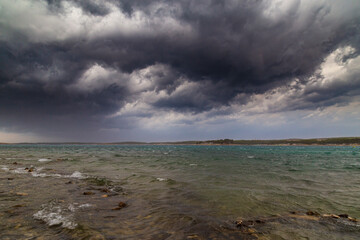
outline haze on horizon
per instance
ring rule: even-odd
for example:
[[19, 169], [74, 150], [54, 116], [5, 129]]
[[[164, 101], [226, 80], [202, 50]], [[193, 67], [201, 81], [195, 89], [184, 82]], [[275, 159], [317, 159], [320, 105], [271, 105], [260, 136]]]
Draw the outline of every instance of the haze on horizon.
[[200, 140], [226, 138], [241, 139], [264, 139], [360, 136], [360, 0], [339, 1], [331, 0], [312, 1], [308, 0], [260, 0], [256, 1], [216, 0], [27, 0], [0, 0], [0, 142], [76, 141], [97, 142], [132, 141], [163, 141]]

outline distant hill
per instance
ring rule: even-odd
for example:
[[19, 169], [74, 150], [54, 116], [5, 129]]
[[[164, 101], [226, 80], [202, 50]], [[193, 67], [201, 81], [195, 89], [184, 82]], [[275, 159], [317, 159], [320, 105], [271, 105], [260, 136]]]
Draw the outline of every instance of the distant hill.
[[[86, 145], [360, 145], [360, 137], [338, 137], [334, 138], [323, 138], [301, 139], [294, 138], [290, 139], [270, 140], [244, 140], [222, 139], [215, 140], [197, 141], [190, 141], [168, 142], [140, 142], [130, 141], [122, 142], [102, 143], [90, 142], [86, 143], [82, 142], [69, 142], [35, 143], [16, 143], [19, 144], [50, 144], [48, 145], [57, 144], [63, 144]], [[0, 143], [1, 144], [10, 144], [8, 143]]]
[[302, 139], [291, 139], [269, 140], [244, 140], [222, 139], [217, 140], [197, 141], [191, 141], [173, 142], [151, 143], [152, 144], [177, 144], [181, 145], [182, 144], [187, 145], [185, 144], [196, 145], [360, 145], [360, 137], [338, 137], [336, 138], [324, 138]]

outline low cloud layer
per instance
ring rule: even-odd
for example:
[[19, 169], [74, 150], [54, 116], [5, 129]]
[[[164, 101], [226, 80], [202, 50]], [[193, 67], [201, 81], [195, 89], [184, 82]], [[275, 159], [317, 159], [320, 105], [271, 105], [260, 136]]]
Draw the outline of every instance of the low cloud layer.
[[153, 0], [149, 1], [127, 0], [90, 0], [86, 1], [58, 0], [20, 0], [14, 1], [0, 0], [0, 129], [5, 132], [28, 133], [53, 139], [72, 140], [96, 140], [99, 132], [106, 132], [100, 140], [133, 139], [131, 128], [140, 136], [139, 125], [152, 128], [180, 122], [188, 126], [228, 119], [242, 123], [250, 117], [260, 114], [276, 114], [305, 111], [309, 113], [329, 109], [356, 106], [360, 93], [360, 4], [358, 0], [340, 1], [302, 1], [298, 0], [282, 1], [269, 1]]

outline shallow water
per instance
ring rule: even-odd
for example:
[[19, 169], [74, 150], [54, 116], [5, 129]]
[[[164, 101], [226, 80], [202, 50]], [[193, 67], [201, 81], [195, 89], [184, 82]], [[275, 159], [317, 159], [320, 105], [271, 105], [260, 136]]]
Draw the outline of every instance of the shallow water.
[[[293, 211], [303, 214], [309, 210], [323, 214], [338, 214], [345, 213], [355, 218], [360, 218], [360, 147], [340, 146], [285, 146], [146, 146], [102, 145], [2, 145], [0, 149], [0, 239], [221, 239], [360, 239], [360, 224], [343, 219], [322, 219], [318, 220], [290, 217], [288, 213]], [[252, 227], [251, 233], [246, 229], [237, 227], [234, 221], [240, 219], [273, 219]], [[128, 205], [121, 209], [113, 210], [122, 202]]]

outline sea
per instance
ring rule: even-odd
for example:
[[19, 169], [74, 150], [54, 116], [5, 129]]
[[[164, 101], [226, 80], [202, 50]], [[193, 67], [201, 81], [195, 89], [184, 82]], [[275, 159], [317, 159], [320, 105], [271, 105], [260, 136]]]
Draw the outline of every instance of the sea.
[[216, 145], [145, 145], [23, 144], [0, 145], [0, 239], [31, 239], [35, 240], [78, 239], [100, 240], [105, 239], [165, 239], [169, 240], [184, 239], [360, 239], [360, 146], [238, 146]]

